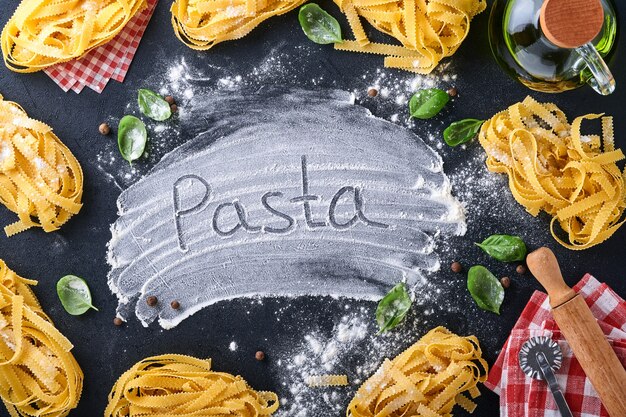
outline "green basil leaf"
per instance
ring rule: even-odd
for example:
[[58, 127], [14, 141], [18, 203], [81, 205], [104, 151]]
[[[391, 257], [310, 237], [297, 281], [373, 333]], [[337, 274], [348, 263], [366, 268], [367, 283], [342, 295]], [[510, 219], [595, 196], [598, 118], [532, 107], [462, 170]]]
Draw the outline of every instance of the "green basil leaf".
[[472, 119], [465, 119], [452, 123], [449, 127], [445, 129], [443, 134], [444, 140], [449, 146], [454, 147], [471, 141], [479, 132], [484, 120]]
[[479, 265], [471, 267], [468, 273], [467, 287], [471, 295], [478, 307], [484, 310], [500, 314], [500, 307], [504, 298], [504, 290], [499, 280], [485, 267]]
[[483, 250], [492, 257], [503, 262], [509, 262], [522, 261], [526, 258], [527, 252], [527, 247], [521, 238], [517, 236], [505, 235], [492, 235], [486, 239], [481, 243], [475, 243]]
[[159, 95], [151, 90], [145, 89], [139, 89], [138, 94], [138, 104], [141, 112], [148, 117], [156, 121], [163, 121], [169, 119], [172, 115], [170, 104]]
[[90, 309], [98, 311], [97, 308], [92, 305], [92, 297], [88, 285], [83, 279], [73, 275], [67, 275], [59, 280], [56, 287], [58, 296], [65, 310], [72, 315], [81, 315]]
[[128, 114], [121, 119], [118, 128], [118, 147], [124, 159], [131, 162], [139, 158], [143, 155], [147, 141], [147, 133], [145, 125], [141, 120]]
[[428, 119], [437, 115], [449, 101], [450, 97], [448, 93], [438, 88], [423, 89], [419, 91], [412, 96], [409, 102], [409, 108], [411, 117], [422, 119]]
[[343, 42], [340, 25], [337, 20], [325, 11], [318, 5], [314, 3], [310, 3], [300, 7], [298, 18], [305, 35], [312, 41], [318, 44], [327, 44]]
[[412, 304], [412, 300], [404, 283], [399, 283], [389, 291], [389, 292], [379, 303], [376, 312], [376, 319], [380, 329], [379, 334], [385, 332], [394, 328], [404, 320]]

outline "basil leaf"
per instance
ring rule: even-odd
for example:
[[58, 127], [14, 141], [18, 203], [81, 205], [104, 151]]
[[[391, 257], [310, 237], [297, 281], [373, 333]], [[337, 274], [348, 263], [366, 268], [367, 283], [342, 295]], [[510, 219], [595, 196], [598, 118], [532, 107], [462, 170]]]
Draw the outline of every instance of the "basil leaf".
[[409, 310], [412, 304], [412, 300], [404, 283], [399, 283], [391, 289], [387, 295], [379, 302], [376, 312], [376, 319], [380, 329], [379, 334], [385, 332], [394, 328], [403, 321]]
[[433, 88], [429, 89], [420, 90], [411, 97], [409, 104], [410, 115], [415, 118], [422, 119], [428, 119], [433, 117], [438, 114], [449, 101], [450, 97], [448, 93], [438, 88]]
[[499, 280], [485, 267], [479, 265], [471, 267], [468, 273], [467, 287], [471, 295], [478, 307], [484, 310], [500, 314], [500, 307], [504, 298], [504, 290]]
[[465, 119], [459, 121], [453, 122], [449, 127], [445, 129], [443, 134], [444, 140], [449, 146], [454, 147], [471, 141], [478, 133], [485, 120], [471, 119]]
[[492, 235], [486, 239], [481, 243], [475, 243], [483, 250], [492, 257], [503, 262], [509, 262], [522, 261], [526, 258], [527, 252], [527, 247], [521, 238], [517, 236], [505, 235]]
[[139, 119], [128, 114], [121, 119], [118, 128], [118, 147], [124, 159], [131, 162], [141, 157], [144, 151], [147, 140], [147, 132], [144, 123]]
[[343, 42], [340, 25], [337, 20], [314, 3], [304, 5], [300, 8], [298, 18], [305, 35], [312, 41], [318, 44], [327, 44]]
[[83, 279], [73, 275], [67, 275], [59, 280], [56, 287], [58, 296], [65, 310], [72, 315], [81, 315], [90, 309], [99, 310], [92, 305], [92, 297], [88, 285]]
[[145, 115], [150, 118], [157, 121], [163, 121], [169, 119], [172, 115], [170, 104], [159, 95], [151, 90], [145, 89], [139, 89], [138, 94], [138, 103], [140, 111]]

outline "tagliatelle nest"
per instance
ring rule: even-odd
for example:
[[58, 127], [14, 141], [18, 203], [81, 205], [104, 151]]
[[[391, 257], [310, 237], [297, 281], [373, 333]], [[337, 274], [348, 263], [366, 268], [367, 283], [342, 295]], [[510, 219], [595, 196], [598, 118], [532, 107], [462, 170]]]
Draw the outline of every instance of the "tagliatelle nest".
[[175, 0], [171, 7], [172, 23], [176, 36], [190, 48], [198, 50], [206, 50], [224, 41], [239, 39], [245, 36], [264, 21], [272, 17], [286, 13], [303, 4], [307, 0]]
[[13, 16], [7, 23], [2, 32], [1, 43], [4, 60], [7, 67], [13, 71], [25, 73], [38, 71], [56, 64], [81, 57], [90, 50], [106, 43], [116, 36], [137, 13], [148, 5], [145, 0], [85, 0], [81, 1], [63, 0], [23, 0], [17, 8]]
[[[612, 118], [596, 114], [590, 114], [576, 118], [570, 126], [564, 113], [555, 104], [540, 104], [528, 96], [522, 103], [516, 103], [484, 123], [478, 139], [488, 155], [487, 166], [490, 171], [508, 174], [510, 188], [514, 197], [533, 217], [544, 211], [552, 216], [551, 229], [554, 238], [565, 247], [575, 250], [587, 249], [609, 239], [624, 223], [624, 212], [626, 208], [626, 172], [621, 172], [616, 163], [624, 159], [624, 153], [614, 146]], [[602, 118], [602, 136], [581, 134], [582, 121]], [[568, 235], [566, 239], [560, 239], [556, 224]]]
[[274, 393], [254, 391], [241, 377], [211, 370], [211, 360], [203, 360], [187, 356], [171, 354], [146, 358], [135, 365], [121, 376], [114, 386], [109, 396], [109, 403], [105, 411], [105, 417], [151, 416], [160, 417], [224, 415], [243, 417], [271, 416], [279, 407], [278, 397]]
[[454, 334], [442, 327], [437, 327], [426, 334], [416, 343], [392, 360], [386, 359], [380, 369], [361, 386], [348, 406], [346, 417], [392, 417], [415, 416], [432, 417], [451, 416], [453, 408], [457, 404], [469, 412], [473, 412], [476, 406], [474, 402], [463, 393], [469, 393], [472, 399], [480, 395], [477, 384], [487, 379], [488, 366], [483, 356], [476, 336], [462, 337]]
[[[346, 15], [356, 40], [335, 44], [335, 49], [385, 55], [385, 67], [397, 68], [417, 73], [426, 74], [432, 72], [442, 59], [455, 53], [469, 32], [471, 19], [486, 9], [486, 0], [334, 0]], [[362, 17], [378, 30], [397, 39], [403, 46], [371, 42], [367, 36], [361, 22]]]
[[79, 212], [82, 206], [83, 180], [83, 172], [75, 157], [46, 124], [29, 118], [25, 111], [16, 103], [5, 101], [0, 94], [0, 202], [20, 217], [18, 221], [5, 227], [6, 236], [11, 236], [33, 227], [40, 227], [48, 233], [57, 230], [73, 216]]
[[19, 277], [0, 260], [0, 396], [11, 417], [28, 417], [32, 416], [51, 417], [66, 417], [77, 405], [81, 395], [83, 380], [83, 373], [70, 351], [73, 346], [54, 326], [41, 308], [29, 285], [35, 285], [36, 282]]

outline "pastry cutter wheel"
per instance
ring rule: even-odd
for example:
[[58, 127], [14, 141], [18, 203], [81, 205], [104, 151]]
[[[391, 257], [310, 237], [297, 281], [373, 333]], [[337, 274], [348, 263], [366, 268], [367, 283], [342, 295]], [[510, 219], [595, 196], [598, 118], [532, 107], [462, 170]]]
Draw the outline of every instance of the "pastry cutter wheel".
[[550, 337], [542, 336], [537, 336], [529, 339], [522, 347], [519, 353], [519, 360], [520, 366], [524, 373], [532, 378], [540, 380], [545, 380], [548, 384], [561, 415], [564, 417], [572, 417], [572, 413], [556, 380], [555, 373], [561, 366], [563, 357], [561, 350], [557, 343], [552, 341]]

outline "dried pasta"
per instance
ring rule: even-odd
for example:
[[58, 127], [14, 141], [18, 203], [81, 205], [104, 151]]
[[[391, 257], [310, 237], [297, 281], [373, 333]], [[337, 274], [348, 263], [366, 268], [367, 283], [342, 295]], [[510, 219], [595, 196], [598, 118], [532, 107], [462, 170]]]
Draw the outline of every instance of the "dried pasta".
[[78, 161], [47, 125], [30, 118], [18, 104], [4, 100], [0, 94], [0, 202], [19, 216], [18, 221], [5, 227], [6, 236], [11, 236], [33, 227], [40, 227], [47, 232], [58, 230], [73, 215], [78, 213], [82, 206], [81, 202], [83, 190], [83, 173]]
[[13, 16], [4, 27], [1, 37], [1, 45], [5, 64], [10, 70], [23, 73], [35, 72], [56, 64], [81, 57], [90, 50], [104, 44], [112, 39], [123, 29], [133, 16], [147, 5], [146, 0], [23, 0], [17, 8]]
[[469, 412], [474, 410], [475, 404], [465, 393], [475, 399], [480, 393], [476, 384], [486, 381], [488, 366], [483, 356], [476, 336], [462, 337], [454, 334], [442, 327], [437, 327], [429, 332], [407, 350], [392, 360], [386, 359], [380, 369], [362, 385], [348, 406], [346, 416], [351, 417], [380, 417], [423, 416], [428, 417], [451, 416], [452, 409], [457, 404]]
[[303, 4], [307, 0], [175, 0], [171, 7], [172, 23], [176, 36], [189, 47], [196, 50], [207, 50], [219, 43], [224, 41], [238, 39], [245, 36], [266, 19], [286, 13]]
[[[540, 104], [528, 96], [522, 103], [517, 103], [485, 122], [478, 137], [488, 156], [487, 165], [489, 171], [508, 174], [510, 188], [514, 197], [531, 214], [536, 217], [542, 210], [552, 216], [550, 228], [555, 239], [565, 247], [575, 250], [587, 249], [602, 242], [612, 236], [624, 222], [624, 212], [626, 208], [626, 172], [621, 172], [616, 163], [624, 158], [624, 153], [614, 146], [612, 118], [594, 114], [577, 117], [570, 126], [564, 113], [555, 104]], [[602, 118], [602, 138], [597, 135], [581, 135], [581, 125], [584, 120], [592, 120]], [[561, 232], [556, 229], [559, 224]], [[566, 236], [561, 238], [562, 231]]]
[[[355, 40], [335, 44], [335, 48], [339, 50], [386, 55], [384, 62], [386, 67], [397, 68], [421, 74], [427, 74], [433, 71], [441, 60], [454, 54], [469, 32], [471, 19], [486, 9], [486, 0], [335, 0], [335, 2], [345, 14], [352, 30]], [[397, 39], [403, 46], [375, 43], [369, 40], [362, 25], [361, 18], [366, 20], [377, 29]]]
[[314, 375], [306, 378], [306, 384], [310, 387], [318, 387], [341, 386], [345, 386], [349, 385], [347, 375]]
[[37, 283], [18, 276], [0, 260], [0, 396], [11, 417], [64, 417], [77, 406], [82, 392], [83, 374], [78, 364], [70, 352], [72, 345], [54, 326], [50, 319], [46, 316], [29, 286]]
[[270, 392], [256, 392], [241, 377], [211, 370], [211, 360], [203, 360], [187, 356], [171, 354], [146, 358], [135, 365], [121, 376], [114, 386], [109, 396], [109, 402], [105, 412], [105, 417], [130, 417], [134, 416], [153, 417], [199, 416], [212, 415], [221, 416], [230, 415], [242, 417], [270, 416], [279, 408], [278, 396]]

